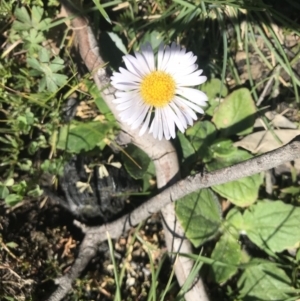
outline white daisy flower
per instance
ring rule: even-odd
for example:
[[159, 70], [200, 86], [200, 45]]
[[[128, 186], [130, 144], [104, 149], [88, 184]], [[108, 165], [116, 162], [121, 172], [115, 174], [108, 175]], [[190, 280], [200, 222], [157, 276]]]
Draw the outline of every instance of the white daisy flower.
[[[182, 133], [183, 131], [197, 119], [196, 113], [204, 113], [202, 107], [206, 105], [207, 97], [205, 93], [196, 89], [189, 87], [203, 84], [206, 80], [207, 76], [201, 76], [203, 70], [197, 70], [198, 66], [195, 64], [197, 57], [174, 43], [170, 46], [166, 46], [160, 45], [156, 61], [151, 45], [147, 44], [141, 47], [141, 52], [135, 52], [135, 56], [127, 55], [123, 57], [127, 69], [119, 68], [119, 72], [114, 72], [111, 81], [112, 85], [117, 89], [116, 98], [113, 102], [117, 104], [117, 108], [120, 112], [120, 119], [130, 125], [133, 130], [141, 126], [139, 134], [142, 135], [149, 129], [149, 133], [153, 133], [154, 138], [158, 138], [160, 140], [164, 137], [168, 140], [175, 137], [175, 124]], [[155, 117], [151, 118], [153, 112]]]

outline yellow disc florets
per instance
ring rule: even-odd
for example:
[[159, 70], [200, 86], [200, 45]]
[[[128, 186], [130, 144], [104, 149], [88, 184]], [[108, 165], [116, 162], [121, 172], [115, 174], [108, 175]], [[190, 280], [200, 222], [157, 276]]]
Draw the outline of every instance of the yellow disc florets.
[[144, 77], [142, 81], [140, 90], [142, 98], [146, 104], [156, 107], [163, 107], [167, 105], [173, 98], [175, 94], [175, 90], [176, 84], [172, 76], [167, 73], [163, 71], [154, 71]]

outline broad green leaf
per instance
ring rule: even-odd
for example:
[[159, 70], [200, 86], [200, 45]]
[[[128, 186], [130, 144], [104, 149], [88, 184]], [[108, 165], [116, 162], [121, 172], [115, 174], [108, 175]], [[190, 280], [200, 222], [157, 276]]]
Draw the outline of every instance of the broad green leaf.
[[[227, 199], [234, 204], [238, 206], [244, 207], [250, 205], [256, 201], [258, 196], [258, 191], [261, 184], [261, 178], [260, 173], [252, 176], [244, 178], [234, 181], [219, 185], [212, 186], [212, 189], [222, 196]], [[235, 151], [229, 154], [225, 157], [217, 157], [211, 162], [205, 165], [208, 171], [212, 171], [226, 167], [231, 166], [235, 164], [246, 160], [253, 157], [252, 155], [245, 151], [236, 148]]]
[[209, 189], [204, 189], [190, 194], [177, 201], [175, 207], [177, 216], [179, 220], [185, 231], [187, 238], [192, 242], [195, 247], [198, 247], [205, 242], [213, 237], [217, 234], [222, 222], [221, 211], [220, 205], [218, 200], [214, 193]]
[[9, 194], [5, 199], [5, 203], [9, 206], [13, 206], [20, 202], [21, 200], [22, 202], [23, 196], [16, 194]]
[[69, 151], [73, 153], [79, 153], [82, 151], [87, 151], [91, 150], [97, 146], [102, 140], [106, 138], [111, 128], [110, 124], [106, 123], [102, 123], [97, 121], [93, 121], [85, 123], [72, 123], [68, 125], [63, 126], [60, 130], [58, 139], [57, 144], [57, 148]]
[[185, 160], [191, 156], [195, 154], [194, 148], [192, 146], [185, 136], [180, 132], [178, 132], [177, 136], [179, 140], [182, 151], [182, 155], [184, 160]]
[[9, 191], [7, 187], [2, 185], [1, 183], [0, 188], [0, 199], [4, 199], [9, 195]]
[[146, 31], [144, 35], [143, 36], [141, 41], [142, 41], [141, 45], [142, 45], [148, 42], [149, 43], [150, 43], [153, 49], [158, 49], [159, 45], [163, 42], [163, 39], [162, 34], [157, 31], [153, 30], [155, 31]]
[[242, 256], [241, 247], [237, 238], [229, 233], [225, 232], [217, 243], [212, 253], [211, 258], [219, 262], [226, 264], [225, 266], [221, 265], [216, 265], [212, 264], [211, 269], [212, 267], [212, 273], [215, 281], [219, 283], [223, 283], [231, 278], [238, 270], [238, 266], [241, 261]]
[[257, 203], [246, 210], [243, 216], [244, 220], [244, 230], [251, 241], [261, 248], [264, 249], [269, 249], [274, 252], [281, 252], [287, 249], [299, 246], [300, 240], [300, 208], [284, 203], [281, 201], [271, 201], [265, 200]]
[[12, 186], [14, 183], [14, 179], [12, 178], [7, 179], [5, 182], [4, 180], [4, 185], [8, 187]]
[[273, 300], [280, 301], [288, 300], [291, 295], [295, 295], [296, 293], [295, 289], [291, 286], [291, 281], [284, 271], [277, 267], [275, 263], [268, 262], [264, 262], [256, 260], [252, 262], [252, 265], [246, 268], [238, 281], [238, 286], [240, 294], [240, 298], [244, 301], [252, 301], [256, 300], [267, 301]]
[[203, 160], [205, 162], [209, 161], [212, 157], [212, 153], [209, 147], [215, 140], [216, 135], [216, 131], [215, 127], [212, 123], [208, 121], [206, 121], [200, 122], [202, 121], [196, 123], [191, 127], [187, 129], [186, 134], [188, 138], [194, 149], [197, 153]]
[[244, 230], [244, 221], [243, 217], [241, 213], [237, 207], [232, 207], [234, 208], [230, 209], [226, 216], [226, 221], [229, 225], [230, 228], [234, 228], [237, 232], [238, 231]]
[[233, 92], [225, 98], [223, 102], [219, 105], [213, 116], [213, 121], [216, 126], [222, 133], [222, 135], [226, 137], [237, 134], [238, 135], [245, 135], [251, 133], [255, 120], [256, 107], [249, 90], [245, 88], [241, 88]]
[[122, 153], [122, 157], [123, 159], [124, 165], [129, 174], [135, 179], [142, 179], [146, 172], [147, 172], [149, 165], [151, 161], [147, 154], [143, 151], [137, 147], [132, 144], [130, 144], [125, 150], [126, 154]]
[[215, 110], [220, 104], [220, 97], [223, 98], [228, 94], [228, 90], [226, 86], [227, 85], [222, 84], [221, 80], [217, 78], [213, 78], [202, 85], [201, 86], [201, 91], [203, 91], [208, 97], [208, 102], [209, 106], [205, 109], [205, 113], [210, 116], [213, 116], [213, 114]]
[[203, 91], [208, 97], [208, 99], [212, 99], [218, 96], [224, 97], [228, 94], [228, 90], [225, 84], [222, 85], [222, 83], [220, 79], [216, 78], [212, 78], [212, 79], [206, 82], [202, 85], [201, 86], [201, 91]]
[[181, 155], [182, 157], [182, 168], [181, 172], [182, 176], [188, 173], [190, 173], [192, 165], [191, 167], [191, 165], [195, 163], [195, 152], [193, 147], [185, 135], [180, 132], [178, 132], [177, 135], [178, 141], [179, 141], [182, 153]]
[[214, 157], [226, 157], [230, 156], [236, 151], [236, 147], [233, 146], [232, 140], [221, 138], [222, 139], [218, 139], [211, 145], [210, 149], [213, 153]]

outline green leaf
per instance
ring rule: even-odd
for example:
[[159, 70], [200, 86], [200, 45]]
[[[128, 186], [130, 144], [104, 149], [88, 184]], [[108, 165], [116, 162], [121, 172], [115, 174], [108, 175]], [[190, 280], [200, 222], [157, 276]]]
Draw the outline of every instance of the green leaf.
[[151, 161], [147, 154], [143, 151], [137, 147], [132, 144], [130, 144], [125, 150], [125, 151], [128, 155], [122, 153], [122, 157], [124, 164], [124, 166], [132, 178], [136, 179], [142, 179], [146, 172], [147, 172], [149, 165]]
[[281, 189], [281, 192], [288, 194], [296, 195], [300, 194], [300, 187], [298, 186], [291, 186], [289, 187], [288, 187]]
[[212, 153], [210, 149], [210, 145], [215, 141], [216, 134], [216, 130], [214, 125], [210, 122], [206, 121], [201, 122], [196, 122], [193, 126], [187, 129], [186, 134], [190, 142], [194, 149], [204, 162], [210, 161], [212, 157]]
[[49, 52], [46, 48], [42, 48], [39, 52], [38, 56], [41, 63], [49, 63], [50, 61], [50, 56]]
[[26, 192], [27, 188], [27, 182], [24, 180], [23, 180], [18, 183], [17, 183], [12, 186], [12, 190], [16, 193], [21, 196], [24, 196]]
[[0, 185], [0, 199], [4, 199], [9, 195], [9, 191], [7, 187], [2, 185]]
[[239, 232], [243, 230], [244, 230], [244, 221], [243, 217], [241, 213], [237, 207], [232, 207], [234, 208], [230, 209], [226, 216], [226, 221], [230, 226], [230, 228], [234, 228], [235, 230]]
[[221, 214], [221, 210], [219, 202], [217, 198], [214, 194], [210, 189], [203, 189], [199, 191], [192, 193], [177, 201], [175, 207], [177, 216], [185, 231], [187, 238], [192, 242], [195, 247], [198, 247], [205, 242], [213, 237], [217, 234], [222, 221]]
[[[260, 174], [257, 174], [252, 176], [244, 178], [234, 181], [219, 185], [214, 186], [211, 188], [223, 197], [227, 199], [234, 204], [242, 207], [249, 206], [257, 200], [259, 188], [261, 184], [262, 180]], [[217, 157], [211, 162], [205, 165], [208, 171], [212, 171], [226, 167], [231, 166], [235, 164], [246, 160], [253, 157], [252, 155], [245, 151], [235, 148], [235, 151], [227, 154], [227, 156]]]
[[213, 116], [213, 114], [216, 108], [220, 105], [220, 101], [219, 99], [220, 97], [224, 98], [228, 93], [228, 89], [227, 88], [224, 84], [222, 86], [222, 83], [220, 79], [216, 78], [213, 78], [202, 85], [201, 86], [201, 91], [202, 91], [207, 94], [209, 106], [205, 111], [207, 115]]
[[163, 42], [163, 35], [157, 31], [153, 30], [155, 31], [146, 31], [144, 35], [142, 36], [141, 45], [142, 45], [148, 42], [149, 43], [150, 43], [153, 49], [158, 49], [159, 45]]
[[26, 158], [22, 158], [22, 160], [21, 158], [17, 164], [18, 167], [23, 171], [30, 171], [30, 170], [32, 166], [32, 162], [31, 160]]
[[29, 191], [28, 192], [27, 194], [28, 196], [36, 198], [41, 196], [43, 194], [43, 190], [41, 189], [40, 189], [39, 185], [35, 185], [37, 186], [33, 189]]
[[41, 22], [42, 16], [44, 11], [42, 10], [44, 9], [38, 6], [33, 6], [31, 12], [32, 25], [35, 26], [39, 26], [40, 22]]
[[107, 32], [107, 33], [111, 39], [115, 44], [116, 46], [122, 53], [127, 54], [128, 52], [121, 38], [116, 34], [112, 32]]
[[150, 161], [149, 165], [146, 172], [143, 177], [143, 192], [144, 192], [148, 191], [151, 186], [153, 186], [153, 183], [150, 181], [154, 179], [156, 175], [155, 170], [155, 166], [153, 162], [154, 161]]
[[93, 0], [93, 1], [98, 9], [99, 11], [105, 19], [105, 20], [111, 24], [111, 21], [108, 15], [101, 5], [100, 2], [100, 0]]
[[23, 197], [23, 196], [16, 194], [9, 194], [5, 199], [5, 203], [9, 206], [13, 206], [17, 204], [21, 201], [22, 201]]
[[217, 128], [222, 131], [222, 135], [226, 137], [237, 134], [238, 135], [246, 135], [252, 131], [255, 120], [256, 107], [249, 90], [245, 88], [242, 88], [233, 92], [225, 98], [223, 102], [219, 105], [213, 116], [213, 121]]
[[53, 175], [61, 176], [63, 174], [65, 162], [62, 158], [58, 158], [58, 159], [45, 160], [41, 165], [41, 170], [44, 170], [42, 171], [47, 172]]
[[12, 249], [16, 249], [19, 245], [17, 243], [13, 242], [10, 242], [6, 243], [6, 246]]
[[264, 249], [269, 249], [274, 252], [281, 252], [287, 249], [299, 246], [300, 240], [300, 208], [284, 203], [281, 201], [271, 201], [265, 200], [259, 202], [245, 211], [243, 216], [244, 220], [244, 230], [251, 241], [261, 248]]
[[201, 91], [203, 91], [207, 95], [209, 99], [212, 99], [218, 96], [223, 97], [224, 97], [228, 94], [228, 90], [226, 86], [223, 84], [222, 83], [220, 79], [216, 78], [213, 78], [201, 85]]
[[98, 121], [94, 121], [83, 123], [78, 123], [73, 120], [70, 124], [63, 126], [60, 130], [58, 139], [57, 144], [57, 148], [69, 151], [73, 153], [79, 153], [82, 151], [87, 151], [91, 150], [97, 146], [102, 140], [106, 138], [111, 129], [110, 123], [102, 123]]
[[193, 156], [195, 153], [194, 149], [189, 141], [185, 136], [185, 135], [180, 132], [178, 132], [177, 136], [180, 143], [181, 148], [182, 150], [182, 154], [183, 160], [185, 160], [191, 156]]
[[30, 67], [39, 71], [41, 71], [40, 63], [39, 62], [36, 58], [31, 57], [26, 59], [27, 63]]
[[14, 183], [14, 179], [12, 178], [8, 178], [10, 179], [7, 179], [4, 183], [5, 186], [9, 187], [13, 185]]
[[286, 300], [292, 295], [296, 294], [295, 290], [292, 286], [289, 278], [282, 269], [278, 268], [275, 263], [265, 262], [257, 260], [252, 262], [252, 266], [246, 268], [238, 281], [238, 287], [240, 291], [240, 298], [244, 301], [264, 300], [265, 301], [273, 300], [280, 301]]
[[211, 269], [212, 267], [212, 273], [215, 281], [219, 283], [223, 283], [231, 278], [238, 270], [238, 266], [241, 261], [242, 256], [241, 247], [236, 237], [227, 232], [222, 235], [220, 239], [217, 243], [212, 253], [211, 258], [219, 262], [226, 264], [225, 266], [221, 265], [212, 264]]
[[215, 140], [214, 142], [211, 146], [210, 149], [214, 154], [215, 157], [228, 157], [232, 155], [233, 155], [236, 150], [236, 146], [235, 148], [231, 140], [222, 138]]
[[31, 19], [29, 14], [27, 10], [24, 6], [20, 7], [20, 8], [18, 7], [16, 8], [14, 13], [16, 18], [18, 21], [18, 22], [15, 21], [13, 25], [13, 29], [18, 30], [29, 30], [27, 29], [31, 28]]
[[55, 92], [61, 87], [67, 83], [68, 77], [63, 74], [54, 73], [64, 68], [64, 62], [60, 57], [55, 57], [51, 62], [49, 53], [46, 49], [42, 48], [39, 52], [39, 60], [32, 58], [27, 58], [27, 62], [34, 70], [30, 70], [30, 75], [35, 76], [43, 76], [39, 83], [39, 92], [43, 92], [46, 88], [50, 92]]

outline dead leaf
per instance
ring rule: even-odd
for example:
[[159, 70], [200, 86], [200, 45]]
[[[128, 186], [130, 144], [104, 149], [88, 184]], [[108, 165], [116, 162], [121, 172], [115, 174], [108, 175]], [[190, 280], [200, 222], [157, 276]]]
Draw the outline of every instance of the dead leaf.
[[298, 135], [300, 135], [300, 130], [281, 129], [283, 130], [275, 130], [273, 131], [282, 142], [282, 145], [276, 140], [270, 131], [262, 131], [256, 132], [247, 136], [238, 142], [234, 143], [235, 146], [244, 148], [253, 153], [264, 153], [275, 149], [284, 145], [290, 141]]

